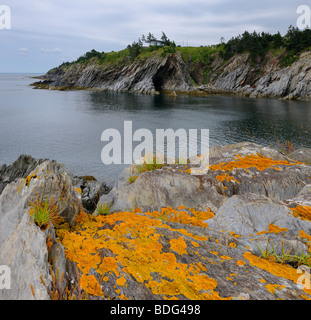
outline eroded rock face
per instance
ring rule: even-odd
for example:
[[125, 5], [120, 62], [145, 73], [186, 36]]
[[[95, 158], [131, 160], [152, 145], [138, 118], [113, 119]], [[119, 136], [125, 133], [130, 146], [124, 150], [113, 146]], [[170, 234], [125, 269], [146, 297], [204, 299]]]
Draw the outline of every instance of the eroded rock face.
[[149, 94], [153, 94], [165, 90], [187, 91], [194, 89], [191, 83], [190, 76], [186, 70], [186, 65], [180, 52], [168, 55], [164, 57], [154, 56], [149, 59], [143, 59], [124, 66], [104, 67], [94, 64], [87, 65], [86, 67], [82, 67], [78, 63], [66, 69], [54, 69], [48, 72], [44, 77], [48, 80], [33, 84], [39, 88], [65, 88], [69, 89], [80, 88], [129, 92], [137, 92]]

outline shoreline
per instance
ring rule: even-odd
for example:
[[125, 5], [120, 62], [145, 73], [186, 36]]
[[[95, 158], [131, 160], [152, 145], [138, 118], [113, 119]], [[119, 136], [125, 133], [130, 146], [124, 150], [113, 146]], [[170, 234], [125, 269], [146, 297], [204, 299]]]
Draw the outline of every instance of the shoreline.
[[260, 99], [276, 99], [284, 101], [311, 101], [311, 97], [300, 98], [298, 97], [283, 97], [264, 94], [258, 94], [255, 96], [251, 96], [252, 93], [247, 93], [239, 91], [230, 91], [215, 89], [199, 89], [195, 87], [193, 90], [186, 91], [170, 90], [159, 91], [151, 92], [142, 92], [123, 90], [117, 90], [103, 89], [91, 87], [65, 86], [64, 87], [52, 86], [46, 83], [46, 78], [42, 77], [34, 77], [34, 79], [39, 79], [43, 80], [43, 83], [37, 82], [28, 85], [37, 90], [44, 90], [67, 91], [77, 91], [100, 92], [129, 93], [132, 93], [146, 95], [156, 95], [163, 94], [167, 95], [171, 97], [177, 97], [178, 95], [193, 96], [203, 97], [216, 96], [237, 97], [241, 98]]

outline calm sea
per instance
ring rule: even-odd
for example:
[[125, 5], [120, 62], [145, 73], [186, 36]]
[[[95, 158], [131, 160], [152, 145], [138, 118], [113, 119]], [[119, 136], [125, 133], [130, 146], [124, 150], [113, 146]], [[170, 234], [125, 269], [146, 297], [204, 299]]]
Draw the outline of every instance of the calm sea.
[[118, 129], [122, 134], [124, 121], [133, 121], [133, 130], [147, 128], [155, 134], [156, 129], [210, 129], [210, 145], [227, 144], [245, 141], [251, 141], [267, 146], [288, 140], [297, 147], [311, 147], [311, 102], [283, 101], [276, 99], [256, 99], [218, 96], [205, 97], [179, 96], [175, 98], [165, 95], [152, 96], [137, 94], [105, 92], [99, 93], [84, 91], [66, 91], [36, 90], [28, 85], [35, 81], [31, 77], [36, 75], [16, 74], [0, 74], [0, 165], [13, 163], [20, 154], [28, 154], [36, 158], [49, 158], [65, 164], [68, 169], [76, 175], [91, 175], [110, 184], [114, 182], [125, 166], [121, 165], [104, 165], [101, 160], [101, 152], [105, 144], [101, 139], [102, 132], [108, 128]]

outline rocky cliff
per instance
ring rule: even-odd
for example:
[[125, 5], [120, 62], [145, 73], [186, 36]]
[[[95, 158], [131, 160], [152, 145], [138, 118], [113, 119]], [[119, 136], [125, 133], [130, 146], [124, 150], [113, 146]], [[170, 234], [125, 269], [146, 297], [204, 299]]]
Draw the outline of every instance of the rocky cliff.
[[112, 63], [101, 63], [96, 59], [81, 63], [73, 63], [50, 70], [43, 78], [44, 80], [33, 84], [35, 88], [52, 89], [81, 89], [104, 90], [149, 93], [156, 93], [165, 91], [174, 92], [205, 94], [236, 94], [253, 97], [274, 97], [288, 99], [298, 99], [309, 100], [311, 96], [311, 51], [301, 53], [299, 59], [289, 66], [282, 66], [282, 62], [285, 52], [281, 50], [277, 51], [270, 50], [263, 56], [254, 61], [248, 53], [240, 54], [234, 56], [228, 60], [224, 60], [217, 52], [211, 53], [204, 57], [194, 59], [191, 55], [186, 53], [185, 48], [177, 48], [176, 53], [169, 53], [157, 52], [137, 58], [133, 61], [129, 61], [126, 57]]
[[[132, 166], [125, 170], [111, 191], [101, 196], [95, 212], [87, 214], [82, 201], [81, 181], [70, 174], [64, 166], [48, 160], [36, 161], [24, 156], [12, 165], [0, 168], [2, 181], [7, 181], [0, 196], [0, 264], [9, 267], [11, 271], [11, 289], [0, 290], [0, 299], [78, 299], [149, 300], [178, 299], [201, 300], [299, 300], [311, 298], [310, 268], [311, 264], [311, 164], [310, 149], [297, 150], [289, 156], [274, 150], [251, 143], [242, 143], [235, 145], [212, 147], [210, 151], [210, 170], [202, 176], [189, 175], [190, 165], [169, 165], [156, 170], [138, 170], [138, 166]], [[39, 228], [32, 219], [30, 202], [37, 193], [54, 201], [62, 220], [48, 225], [45, 229]], [[7, 285], [2, 272], [0, 285]]]

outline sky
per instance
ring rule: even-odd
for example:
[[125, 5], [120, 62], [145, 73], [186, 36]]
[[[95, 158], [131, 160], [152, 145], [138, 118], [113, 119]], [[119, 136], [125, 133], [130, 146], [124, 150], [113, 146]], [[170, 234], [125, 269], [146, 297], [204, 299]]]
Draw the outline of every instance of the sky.
[[[44, 74], [50, 69], [67, 61], [73, 61], [86, 52], [94, 49], [101, 52], [117, 51], [123, 49], [144, 34], [152, 33], [157, 37], [161, 36], [162, 31], [178, 45], [189, 46], [211, 45], [219, 43], [222, 37], [227, 41], [232, 37], [237, 36], [245, 31], [269, 32], [273, 34], [280, 31], [283, 36], [290, 25], [296, 26], [298, 16], [297, 7], [301, 5], [311, 5], [310, 1], [288, 0], [263, 0], [259, 1], [241, 0], [138, 0], [39, 0], [0, 0], [0, 5], [5, 5], [10, 8], [11, 16], [11, 29], [0, 28], [0, 73], [35, 73]], [[6, 12], [0, 10], [0, 23], [5, 24], [9, 21], [4, 19]]]

